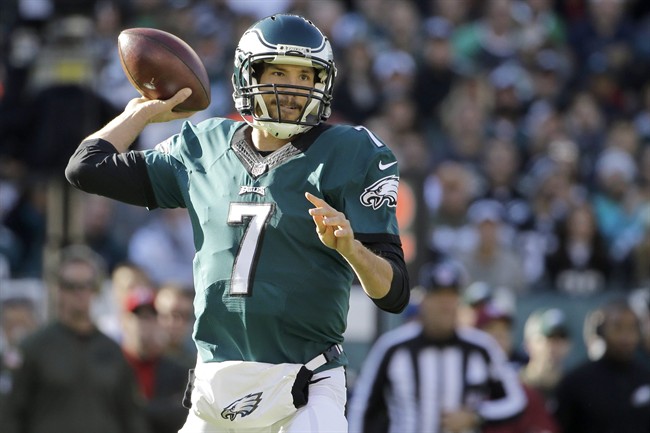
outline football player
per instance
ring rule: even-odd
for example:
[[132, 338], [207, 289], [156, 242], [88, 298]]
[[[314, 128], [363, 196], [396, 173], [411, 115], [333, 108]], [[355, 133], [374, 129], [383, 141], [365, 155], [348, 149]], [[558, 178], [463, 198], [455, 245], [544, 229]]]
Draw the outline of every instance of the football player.
[[[171, 111], [192, 92], [185, 88], [168, 100], [133, 99], [119, 116], [82, 142], [66, 167], [67, 180], [82, 190], [148, 208], [187, 208], [192, 221], [196, 251], [194, 260], [196, 325], [193, 334], [199, 353], [198, 365], [236, 360], [277, 364], [305, 364], [322, 354], [326, 364], [317, 368], [309, 386], [309, 402], [292, 415], [261, 431], [316, 432], [346, 432], [345, 354], [340, 351], [348, 311], [350, 290], [355, 279], [380, 309], [398, 314], [409, 301], [409, 284], [395, 214], [399, 176], [397, 161], [388, 146], [363, 126], [327, 125], [336, 70], [330, 42], [311, 21], [296, 15], [273, 15], [254, 23], [242, 36], [235, 53], [233, 80], [235, 105], [243, 121], [215, 117], [195, 125], [186, 121], [180, 132], [147, 152], [128, 149], [147, 124], [186, 117], [191, 114]], [[183, 431], [217, 431], [209, 418], [191, 411]], [[192, 401], [204, 392], [222, 393], [227, 390], [193, 388]], [[222, 418], [236, 419], [238, 414], [230, 412]], [[247, 415], [257, 406], [248, 406]]]

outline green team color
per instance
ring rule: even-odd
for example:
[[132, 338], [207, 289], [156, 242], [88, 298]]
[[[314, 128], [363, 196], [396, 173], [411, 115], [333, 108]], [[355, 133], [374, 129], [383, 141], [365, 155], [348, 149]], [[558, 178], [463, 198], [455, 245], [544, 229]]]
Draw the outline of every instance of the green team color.
[[[321, 125], [269, 155], [261, 156], [244, 136], [251, 131], [246, 123], [225, 119], [210, 119], [196, 125], [186, 122], [180, 133], [145, 154], [158, 205], [163, 208], [187, 207], [191, 218], [197, 252], [194, 259], [196, 321], [194, 336], [202, 361], [242, 360], [275, 363], [305, 363], [334, 343], [342, 343], [349, 304], [349, 292], [355, 274], [340, 254], [322, 244], [308, 210], [314, 206], [303, 196], [306, 191], [323, 198], [336, 209], [345, 213], [358, 239], [380, 242], [399, 241], [395, 209], [397, 197], [398, 173], [394, 155], [380, 140], [363, 127]], [[344, 356], [327, 368], [348, 363]]]

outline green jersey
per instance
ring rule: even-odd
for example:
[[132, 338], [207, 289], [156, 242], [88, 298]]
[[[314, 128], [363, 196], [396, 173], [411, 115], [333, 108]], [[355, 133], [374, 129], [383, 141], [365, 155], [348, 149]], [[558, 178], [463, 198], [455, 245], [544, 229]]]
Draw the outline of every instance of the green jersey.
[[[182, 131], [146, 154], [147, 169], [158, 205], [164, 208], [187, 207], [192, 221], [196, 251], [194, 265], [196, 322], [194, 336], [202, 361], [242, 360], [275, 363], [305, 363], [334, 343], [341, 343], [346, 326], [350, 290], [354, 276], [352, 269], [338, 252], [322, 244], [308, 210], [313, 206], [303, 195], [308, 192], [323, 198], [336, 209], [343, 212], [351, 223], [356, 238], [362, 241], [399, 243], [396, 215], [398, 172], [395, 156], [379, 139], [363, 127], [320, 125], [268, 155], [261, 155], [250, 143], [250, 128], [246, 123], [216, 118], [194, 125], [186, 121]], [[346, 364], [342, 356], [337, 365]]]

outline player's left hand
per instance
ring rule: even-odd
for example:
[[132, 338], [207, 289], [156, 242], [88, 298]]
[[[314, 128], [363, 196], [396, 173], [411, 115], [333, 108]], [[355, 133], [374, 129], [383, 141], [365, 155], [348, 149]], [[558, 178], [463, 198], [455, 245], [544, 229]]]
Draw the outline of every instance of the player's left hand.
[[337, 250], [342, 256], [346, 257], [353, 252], [355, 243], [354, 234], [349, 221], [343, 213], [335, 209], [326, 202], [310, 193], [306, 192], [305, 196], [316, 208], [309, 209], [309, 213], [312, 217], [316, 227], [316, 231], [322, 243], [328, 247]]

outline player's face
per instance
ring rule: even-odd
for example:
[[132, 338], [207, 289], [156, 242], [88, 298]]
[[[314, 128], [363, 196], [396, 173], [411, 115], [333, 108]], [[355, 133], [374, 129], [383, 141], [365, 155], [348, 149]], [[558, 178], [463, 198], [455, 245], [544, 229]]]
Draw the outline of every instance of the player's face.
[[[259, 84], [272, 84], [276, 86], [279, 91], [285, 91], [292, 94], [281, 94], [277, 96], [274, 94], [266, 94], [262, 96], [272, 118], [286, 120], [295, 121], [299, 119], [305, 106], [308, 102], [309, 90], [292, 88], [282, 86], [299, 86], [309, 88], [313, 88], [315, 81], [315, 72], [314, 68], [304, 66], [292, 65], [284, 65], [266, 64], [259, 78]], [[270, 90], [263, 86], [262, 91]], [[305, 93], [305, 97], [299, 95]]]

